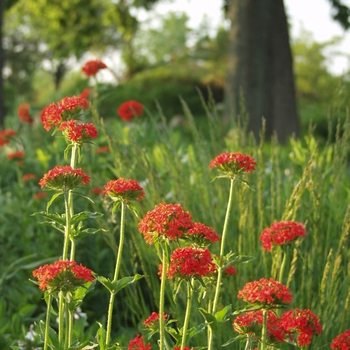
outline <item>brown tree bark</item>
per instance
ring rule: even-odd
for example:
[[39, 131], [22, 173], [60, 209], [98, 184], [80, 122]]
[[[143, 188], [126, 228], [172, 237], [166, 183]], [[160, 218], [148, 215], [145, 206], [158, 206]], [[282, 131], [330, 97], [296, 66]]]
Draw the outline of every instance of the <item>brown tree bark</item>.
[[266, 136], [270, 137], [276, 132], [279, 142], [285, 142], [291, 135], [297, 135], [299, 127], [297, 115], [292, 56], [289, 41], [288, 27], [283, 0], [230, 0], [228, 10], [228, 15], [231, 22], [229, 37], [229, 48], [228, 71], [225, 92], [225, 111], [226, 115], [234, 113], [235, 116], [241, 116], [246, 112], [248, 119], [248, 128], [258, 139], [262, 124], [262, 119], [266, 119]]

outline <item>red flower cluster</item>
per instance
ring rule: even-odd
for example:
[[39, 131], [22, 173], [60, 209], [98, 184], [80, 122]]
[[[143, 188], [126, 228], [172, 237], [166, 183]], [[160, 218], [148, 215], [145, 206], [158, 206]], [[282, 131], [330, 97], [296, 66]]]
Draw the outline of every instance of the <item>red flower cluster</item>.
[[143, 234], [147, 243], [153, 244], [155, 239], [159, 238], [160, 236], [172, 240], [179, 238], [189, 229], [193, 226], [192, 218], [189, 212], [183, 210], [180, 204], [171, 204], [161, 203], [155, 206], [153, 210], [146, 213], [139, 223], [139, 232]]
[[115, 201], [123, 201], [127, 202], [130, 200], [142, 200], [145, 195], [143, 189], [136, 180], [119, 178], [119, 179], [110, 181], [105, 184], [103, 193], [111, 197]]
[[37, 175], [30, 173], [26, 173], [28, 174], [24, 174], [22, 178], [22, 182], [25, 182], [31, 180], [35, 180], [37, 177]]
[[130, 101], [125, 102], [118, 108], [117, 112], [118, 114], [123, 120], [128, 121], [132, 120], [134, 116], [138, 116], [139, 117], [142, 115], [143, 111], [143, 105], [140, 103], [134, 100], [130, 100]]
[[186, 247], [184, 248], [178, 248], [174, 250], [170, 257], [169, 269], [167, 273], [169, 280], [175, 277], [184, 278], [198, 277], [200, 278], [216, 273], [216, 266], [213, 259], [212, 255], [208, 249], [198, 249], [190, 247]]
[[234, 266], [230, 266], [228, 267], [224, 270], [224, 274], [227, 275], [237, 275], [237, 272]]
[[220, 240], [220, 235], [219, 237], [215, 231], [214, 231], [212, 227], [210, 227], [198, 222], [194, 222], [192, 227], [188, 230], [186, 236], [188, 235], [188, 236], [194, 243], [198, 243], [200, 245], [216, 242]]
[[304, 225], [300, 223], [291, 221], [287, 221], [283, 222], [277, 222], [272, 224], [269, 228], [265, 228], [261, 234], [260, 239], [262, 242], [262, 246], [264, 250], [268, 251], [272, 250], [273, 245], [284, 245], [295, 240], [297, 237], [301, 237], [306, 235], [306, 231]]
[[100, 69], [104, 69], [107, 68], [107, 65], [100, 60], [96, 59], [97, 60], [91, 60], [86, 62], [82, 68], [82, 72], [87, 76], [89, 77], [91, 76], [95, 76], [98, 72]]
[[15, 161], [17, 161], [20, 166], [23, 164], [23, 159], [25, 155], [26, 154], [22, 151], [17, 151], [12, 153], [7, 156], [8, 160]]
[[151, 343], [145, 344], [143, 340], [144, 337], [138, 334], [137, 334], [135, 338], [129, 342], [128, 346], [128, 350], [151, 350], [152, 348], [153, 347], [149, 344]]
[[320, 335], [322, 332], [322, 327], [318, 319], [311, 310], [302, 310], [296, 308], [295, 310], [291, 310], [284, 313], [281, 318], [281, 323], [284, 329], [291, 333], [296, 333], [296, 341], [299, 346], [302, 347], [310, 345], [313, 335]]
[[30, 105], [31, 104], [27, 102], [22, 104], [18, 107], [18, 115], [21, 121], [25, 122], [26, 123], [31, 123], [34, 121], [32, 117], [31, 119], [30, 112], [30, 108], [29, 110]]
[[49, 131], [52, 127], [56, 127], [60, 125], [64, 121], [74, 119], [79, 113], [83, 109], [88, 108], [88, 100], [79, 97], [74, 96], [70, 97], [66, 97], [60, 100], [57, 104], [53, 103], [43, 108], [40, 115], [41, 121], [45, 130]]
[[350, 350], [350, 329], [349, 329], [344, 332], [340, 334], [336, 337], [333, 340], [330, 346], [331, 349], [336, 350]]
[[81, 265], [79, 265], [74, 261], [63, 260], [59, 260], [52, 264], [42, 266], [32, 272], [33, 276], [38, 279], [39, 287], [42, 291], [43, 290], [47, 289], [52, 292], [57, 291], [69, 291], [84, 284], [89, 281], [92, 282], [94, 278], [91, 270]]
[[34, 199], [35, 200], [39, 200], [43, 198], [47, 197], [48, 193], [46, 192], [39, 192], [35, 194]]
[[[143, 322], [144, 326], [149, 327], [155, 327], [153, 326], [157, 325], [159, 318], [159, 314], [155, 312], [151, 312], [153, 313]], [[166, 320], [168, 316], [165, 312], [163, 316], [164, 318], [164, 320]]]
[[102, 146], [104, 147], [100, 147], [96, 149], [95, 154], [105, 153], [109, 152], [109, 147], [107, 146]]
[[11, 138], [15, 135], [16, 135], [16, 132], [14, 130], [10, 129], [5, 129], [0, 132], [0, 147], [4, 146], [4, 145], [9, 143]]
[[214, 158], [210, 163], [209, 168], [213, 168], [216, 167], [220, 171], [231, 177], [243, 172], [247, 173], [252, 172], [257, 164], [255, 160], [251, 157], [249, 155], [245, 155], [239, 152], [233, 153], [226, 152], [219, 155]]
[[[263, 322], [263, 313], [261, 309], [257, 311], [250, 311], [244, 314], [237, 316], [232, 325], [234, 329], [237, 333], [254, 335], [257, 340], [261, 339], [262, 328]], [[280, 342], [284, 342], [286, 336], [290, 334], [282, 327], [281, 323], [281, 319], [277, 317], [273, 311], [269, 310], [267, 317], [267, 333], [268, 341], [271, 343], [276, 341]]]
[[80, 143], [80, 144], [88, 142], [93, 138], [97, 138], [98, 134], [97, 130], [93, 124], [87, 124], [85, 123], [77, 124], [76, 120], [69, 120], [61, 123], [59, 127], [59, 130], [63, 132], [67, 139], [73, 142]]
[[290, 292], [289, 288], [271, 278], [269, 279], [261, 278], [260, 280], [246, 283], [243, 288], [243, 289], [239, 291], [237, 297], [242, 298], [245, 302], [262, 304], [267, 306], [284, 305], [292, 302], [292, 295]]
[[84, 89], [80, 94], [79, 97], [88, 101], [89, 100], [91, 99], [93, 95], [97, 95], [97, 94], [93, 89], [88, 88]]
[[57, 190], [68, 189], [74, 189], [77, 185], [84, 184], [88, 184], [91, 178], [85, 174], [81, 169], [74, 169], [70, 166], [56, 166], [55, 168], [51, 169], [48, 173], [43, 176], [39, 182], [40, 188], [46, 187]]

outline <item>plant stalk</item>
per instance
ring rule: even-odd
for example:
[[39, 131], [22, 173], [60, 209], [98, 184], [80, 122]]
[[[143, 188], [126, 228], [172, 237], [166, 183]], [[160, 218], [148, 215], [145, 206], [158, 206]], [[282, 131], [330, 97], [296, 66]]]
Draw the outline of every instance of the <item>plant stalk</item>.
[[165, 329], [164, 320], [164, 305], [165, 293], [166, 271], [166, 253], [164, 247], [162, 247], [162, 263], [161, 282], [160, 287], [159, 308], [159, 329], [160, 335], [159, 346], [159, 350], [164, 350], [165, 334], [164, 327]]
[[186, 311], [183, 328], [182, 335], [181, 350], [183, 350], [186, 344], [187, 333], [190, 316], [192, 303], [193, 291], [191, 283], [192, 281], [191, 279], [188, 283], [187, 281], [187, 300]]
[[[119, 274], [121, 265], [122, 257], [122, 253], [123, 249], [125, 232], [124, 228], [125, 214], [125, 204], [122, 200], [121, 205], [121, 210], [120, 233], [119, 244], [115, 268], [113, 282], [117, 282]], [[110, 342], [111, 334], [112, 319], [113, 315], [113, 309], [116, 292], [112, 291], [111, 292], [109, 305], [107, 322], [106, 339], [106, 346], [108, 346]]]
[[48, 298], [46, 315], [45, 332], [44, 337], [44, 341], [43, 350], [47, 350], [48, 344], [48, 340], [50, 321], [50, 316], [52, 300], [52, 295], [53, 294], [49, 293]]

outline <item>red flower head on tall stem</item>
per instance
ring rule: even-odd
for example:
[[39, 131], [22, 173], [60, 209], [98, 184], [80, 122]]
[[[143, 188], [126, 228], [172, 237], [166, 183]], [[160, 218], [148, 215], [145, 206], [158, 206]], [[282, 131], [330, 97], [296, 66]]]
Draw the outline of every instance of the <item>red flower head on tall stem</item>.
[[128, 350], [151, 350], [152, 348], [153, 347], [149, 344], [151, 343], [145, 344], [143, 340], [144, 337], [138, 334], [137, 334], [135, 338], [129, 342], [128, 346]]
[[70, 166], [57, 166], [51, 170], [41, 178], [39, 182], [40, 188], [47, 187], [56, 190], [71, 190], [75, 188], [81, 184], [88, 184], [90, 181], [90, 177], [85, 174], [81, 169], [74, 169]]
[[193, 225], [187, 232], [183, 237], [183, 238], [187, 239], [194, 244], [201, 246], [205, 246], [218, 241], [220, 240], [220, 236], [217, 235], [216, 231], [214, 231], [212, 227], [207, 226], [199, 222], [194, 222]]
[[27, 103], [22, 103], [18, 108], [18, 115], [21, 121], [22, 121], [25, 123], [33, 123], [33, 118], [31, 118], [30, 113], [30, 108], [29, 110], [30, 104], [31, 103], [25, 102]]
[[58, 127], [63, 121], [75, 119], [78, 115], [82, 109], [88, 109], [88, 100], [79, 97], [73, 96], [71, 97], [66, 97], [57, 102], [57, 104], [53, 103], [43, 108], [40, 115], [41, 121], [45, 130], [49, 131], [53, 127]]
[[[152, 312], [152, 313], [143, 323], [144, 326], [150, 329], [157, 329], [159, 326], [159, 314], [155, 312]], [[163, 315], [164, 321], [166, 321], [168, 317], [168, 316], [165, 312]]]
[[282, 246], [287, 244], [295, 240], [299, 237], [306, 236], [306, 231], [304, 225], [298, 222], [288, 221], [278, 222], [272, 224], [269, 228], [265, 228], [260, 236], [260, 240], [262, 241], [262, 245], [263, 249], [267, 251], [271, 251], [274, 246], [278, 245]]
[[332, 340], [332, 342], [330, 346], [331, 349], [336, 350], [350, 350], [350, 329], [349, 329], [344, 332], [340, 334]]
[[0, 147], [5, 146], [3, 145], [9, 144], [12, 137], [16, 135], [16, 131], [15, 131], [11, 129], [5, 129], [0, 132]]
[[118, 108], [117, 112], [121, 119], [125, 121], [130, 121], [134, 118], [132, 117], [138, 116], [138, 117], [142, 116], [143, 110], [143, 105], [140, 103], [134, 100], [130, 100], [125, 102]]
[[82, 68], [82, 71], [87, 77], [94, 76], [98, 73], [99, 70], [108, 68], [107, 67], [107, 65], [100, 60], [98, 59], [94, 59], [96, 60], [91, 60], [86, 62]]
[[164, 239], [175, 240], [179, 238], [191, 228], [193, 227], [192, 217], [189, 212], [183, 210], [180, 204], [171, 204], [161, 203], [156, 205], [154, 209], [146, 213], [139, 223], [139, 232], [143, 234], [147, 243], [152, 244], [157, 240], [161, 238]]
[[82, 265], [78, 265], [75, 261], [59, 260], [52, 264], [42, 266], [32, 272], [33, 276], [38, 279], [39, 288], [42, 290], [47, 290], [51, 292], [64, 291], [64, 292], [71, 291], [76, 288], [90, 281], [90, 282], [95, 281], [91, 270], [87, 268]]
[[297, 344], [301, 347], [309, 346], [311, 343], [313, 335], [320, 335], [322, 332], [322, 326], [319, 321], [316, 315], [314, 315], [312, 311], [307, 309], [305, 310], [297, 309], [291, 310], [284, 313], [281, 317], [281, 324], [288, 332], [292, 333], [296, 333], [296, 340]]
[[213, 257], [208, 249], [199, 249], [191, 247], [186, 247], [184, 248], [178, 248], [174, 250], [170, 257], [170, 261], [169, 268], [167, 274], [169, 279], [176, 278], [185, 279], [189, 279], [193, 277], [201, 278], [209, 275], [213, 275], [217, 271], [215, 263]]
[[288, 304], [292, 302], [292, 295], [290, 292], [289, 288], [271, 278], [270, 279], [262, 278], [260, 280], [246, 283], [243, 288], [243, 289], [239, 291], [237, 297], [242, 299], [246, 302], [253, 304], [258, 304], [264, 307], [274, 307], [280, 305], [284, 305]]
[[[263, 313], [261, 309], [256, 311], [250, 311], [240, 315], [236, 317], [232, 325], [233, 325], [234, 331], [240, 334], [252, 336], [257, 340], [261, 340], [261, 336], [263, 323]], [[267, 326], [267, 337], [270, 344], [278, 342], [284, 342], [289, 333], [282, 327], [280, 318], [272, 311], [268, 309]]]
[[81, 144], [89, 142], [91, 139], [96, 138], [98, 134], [97, 130], [93, 124], [89, 123], [90, 124], [83, 123], [77, 124], [77, 120], [69, 120], [61, 123], [58, 129], [63, 132], [63, 134], [69, 141]]
[[119, 179], [110, 181], [105, 184], [103, 193], [109, 196], [114, 202], [122, 201], [126, 202], [134, 200], [139, 200], [139, 201], [143, 199], [145, 195], [143, 189], [136, 180], [119, 178]]
[[249, 155], [245, 155], [239, 152], [233, 153], [225, 152], [215, 157], [210, 163], [209, 168], [213, 168], [215, 167], [221, 172], [225, 174], [226, 176], [233, 177], [241, 173], [249, 173], [255, 170], [255, 166], [257, 165], [256, 161], [251, 157]]

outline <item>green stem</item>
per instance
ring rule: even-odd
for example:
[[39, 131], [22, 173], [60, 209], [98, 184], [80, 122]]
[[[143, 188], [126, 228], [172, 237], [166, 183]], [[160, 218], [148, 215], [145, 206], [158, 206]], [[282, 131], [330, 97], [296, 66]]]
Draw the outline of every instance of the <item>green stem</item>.
[[71, 218], [71, 211], [70, 209], [72, 205], [72, 196], [71, 191], [65, 191], [64, 193], [65, 207], [65, 215], [66, 219], [64, 235], [64, 242], [62, 260], [67, 260], [69, 243], [70, 241]]
[[[121, 265], [122, 258], [122, 254], [124, 242], [124, 232], [125, 210], [125, 204], [122, 200], [121, 205], [121, 212], [120, 231], [120, 235], [119, 244], [114, 275], [113, 282], [117, 282], [119, 274]], [[116, 292], [112, 291], [111, 292], [109, 305], [107, 322], [106, 339], [106, 346], [108, 346], [110, 342], [111, 334], [112, 319], [113, 313], [113, 308], [115, 296]]]
[[68, 344], [67, 343], [68, 348], [69, 348], [72, 342], [73, 324], [74, 315], [74, 311], [70, 310], [69, 309], [68, 316], [68, 323], [69, 321], [68, 328], [68, 334], [67, 338]]
[[191, 309], [192, 303], [193, 292], [191, 284], [191, 279], [187, 284], [187, 300], [186, 311], [183, 328], [182, 335], [182, 337], [181, 350], [183, 350], [185, 346], [186, 342], [187, 333], [190, 316]]
[[50, 322], [50, 316], [52, 300], [52, 295], [50, 292], [48, 296], [47, 306], [46, 317], [45, 330], [44, 341], [43, 350], [47, 350], [48, 343], [48, 339]]
[[167, 265], [166, 258], [166, 253], [164, 247], [162, 249], [162, 263], [161, 282], [160, 287], [159, 308], [159, 327], [160, 337], [159, 346], [159, 350], [163, 350], [164, 348], [165, 334], [164, 327], [165, 329], [164, 322], [164, 304], [165, 294], [166, 272]]
[[[217, 311], [217, 307], [219, 298], [221, 284], [222, 276], [223, 271], [222, 270], [223, 259], [226, 239], [228, 226], [232, 204], [233, 191], [233, 187], [235, 178], [231, 178], [229, 196], [226, 213], [221, 240], [220, 253], [219, 259], [220, 263], [218, 270], [218, 274], [214, 298], [212, 309], [212, 315]], [[209, 327], [208, 350], [212, 350], [213, 334], [212, 329]]]
[[64, 325], [64, 300], [63, 293], [61, 290], [59, 293], [59, 315], [58, 313], [59, 321], [59, 327], [58, 332], [59, 348], [62, 349], [63, 349], [63, 343]]
[[262, 331], [261, 346], [261, 350], [265, 350], [266, 349], [267, 337], [267, 321], [268, 311], [265, 309], [263, 309], [263, 320]]
[[287, 260], [289, 255], [288, 252], [289, 252], [289, 248], [288, 247], [284, 247], [286, 248], [282, 249], [282, 254], [283, 256], [281, 265], [279, 271], [279, 275], [278, 282], [283, 283], [283, 277], [286, 265]]

